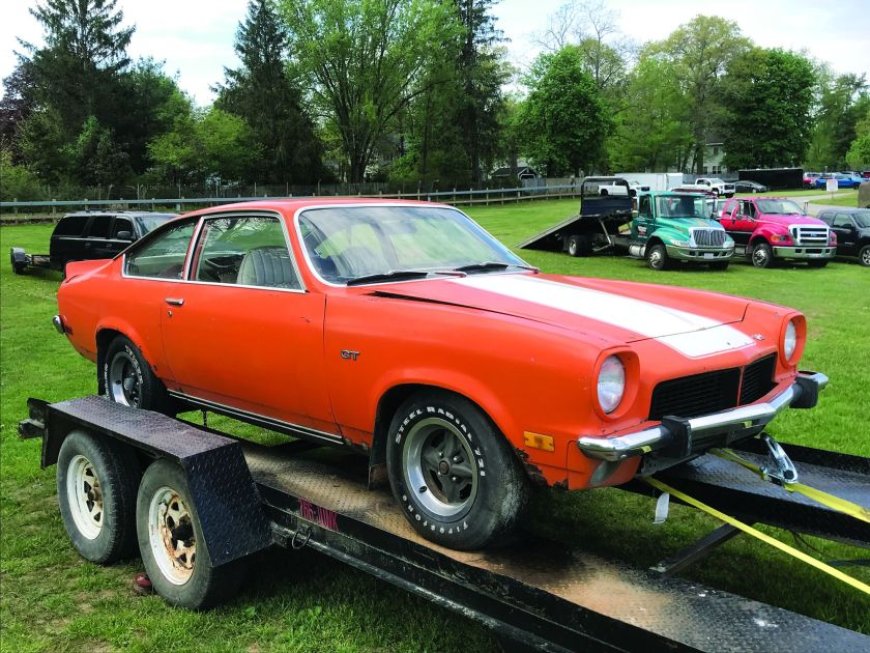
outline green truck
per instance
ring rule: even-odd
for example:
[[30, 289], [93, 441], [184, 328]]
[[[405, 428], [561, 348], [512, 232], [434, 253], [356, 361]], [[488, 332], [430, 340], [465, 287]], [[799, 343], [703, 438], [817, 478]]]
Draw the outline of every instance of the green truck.
[[[714, 269], [726, 270], [734, 252], [734, 241], [712, 216], [715, 210], [715, 200], [703, 193], [660, 191], [632, 193], [627, 182], [621, 178], [589, 177], [581, 182], [581, 212], [520, 244], [521, 248], [566, 252], [574, 257], [602, 253], [624, 253], [631, 257], [645, 260], [652, 270], [663, 270], [680, 261], [692, 264], [705, 264]], [[598, 192], [598, 185], [605, 184], [612, 188], [615, 183], [625, 188], [625, 193], [613, 193], [603, 196]]]

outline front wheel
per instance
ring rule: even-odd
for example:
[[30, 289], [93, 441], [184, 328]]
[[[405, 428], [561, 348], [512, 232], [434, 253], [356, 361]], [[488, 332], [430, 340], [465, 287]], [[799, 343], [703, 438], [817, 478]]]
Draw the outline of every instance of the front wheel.
[[403, 404], [393, 417], [388, 435], [387, 452], [388, 475], [393, 493], [410, 523], [425, 538], [451, 548], [469, 550], [486, 546], [511, 532], [527, 500], [529, 482], [504, 437], [486, 415], [466, 398], [435, 390], [413, 396]]
[[106, 564], [128, 557], [135, 552], [135, 515], [136, 495], [139, 473], [139, 464], [131, 449], [116, 442], [76, 429], [68, 434], [60, 448], [57, 464], [57, 488], [61, 517], [71, 542], [82, 557], [92, 562]]
[[649, 268], [655, 271], [659, 271], [666, 270], [669, 266], [669, 262], [667, 252], [665, 246], [662, 244], [654, 244], [647, 252], [647, 263]]
[[765, 242], [759, 242], [752, 248], [751, 259], [753, 266], [759, 268], [767, 268], [772, 266], [773, 260], [773, 253], [770, 245]]
[[127, 337], [118, 335], [110, 343], [105, 354], [102, 372], [102, 380], [106, 395], [110, 400], [123, 405], [171, 414], [172, 401], [162, 383], [155, 375], [137, 348]]
[[242, 580], [244, 559], [213, 568], [204, 540], [200, 522], [185, 475], [179, 466], [167, 460], [157, 460], [150, 465], [143, 476], [139, 487], [136, 510], [136, 520], [140, 552], [146, 572], [156, 592], [171, 604], [191, 609], [205, 609], [225, 601], [235, 593]]

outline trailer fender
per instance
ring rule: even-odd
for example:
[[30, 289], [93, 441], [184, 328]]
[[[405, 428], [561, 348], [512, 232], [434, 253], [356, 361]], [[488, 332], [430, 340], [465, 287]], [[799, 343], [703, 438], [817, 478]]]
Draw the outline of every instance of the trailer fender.
[[28, 400], [31, 416], [18, 426], [22, 437], [42, 437], [42, 468], [56, 464], [62, 442], [72, 430], [81, 429], [96, 435], [113, 439], [132, 447], [151, 459], [166, 459], [175, 462], [183, 470], [201, 522], [204, 543], [213, 566], [220, 566], [267, 548], [272, 542], [271, 530], [239, 442], [155, 412], [127, 407], [98, 396], [91, 396], [53, 404], [33, 399]]

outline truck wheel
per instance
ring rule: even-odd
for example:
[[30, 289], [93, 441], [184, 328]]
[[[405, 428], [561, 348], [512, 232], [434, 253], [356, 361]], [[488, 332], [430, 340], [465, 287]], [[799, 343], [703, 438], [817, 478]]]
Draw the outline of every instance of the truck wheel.
[[648, 267], [653, 270], [658, 271], [667, 270], [670, 264], [664, 244], [656, 243], [647, 250], [647, 259]]
[[568, 254], [573, 257], [579, 257], [587, 254], [588, 242], [585, 236], [579, 235], [573, 235], [568, 237], [566, 245], [566, 249]]
[[751, 260], [753, 265], [758, 268], [767, 268], [772, 266], [773, 262], [773, 253], [770, 245], [765, 242], [759, 242], [752, 247]]
[[161, 459], [152, 463], [144, 473], [139, 487], [136, 509], [136, 520], [140, 553], [147, 574], [156, 592], [171, 604], [195, 610], [206, 609], [227, 600], [237, 591], [243, 577], [245, 560], [241, 559], [218, 567], [213, 567], [204, 540], [197, 511], [191, 497], [185, 474], [177, 464]]
[[446, 392], [433, 390], [412, 396], [396, 412], [390, 424], [387, 445], [387, 468], [392, 491], [410, 524], [425, 538], [450, 548], [469, 550], [484, 547], [511, 532], [527, 500], [529, 481], [504, 437], [486, 415], [467, 399]]
[[865, 245], [860, 250], [858, 259], [860, 264], [864, 266], [870, 267], [870, 245]]
[[127, 337], [118, 335], [110, 343], [105, 354], [102, 372], [105, 394], [112, 401], [128, 406], [172, 414], [172, 401], [161, 381], [156, 377], [136, 346]]
[[92, 562], [107, 564], [132, 555], [135, 551], [135, 515], [136, 495], [139, 473], [139, 464], [132, 450], [114, 441], [99, 437], [80, 430], [75, 430], [67, 435], [60, 449], [57, 464], [57, 490], [62, 521], [73, 545], [82, 557]]
[[813, 260], [806, 262], [808, 263], [808, 267], [813, 268], [823, 268], [827, 266], [828, 262], [827, 260]]

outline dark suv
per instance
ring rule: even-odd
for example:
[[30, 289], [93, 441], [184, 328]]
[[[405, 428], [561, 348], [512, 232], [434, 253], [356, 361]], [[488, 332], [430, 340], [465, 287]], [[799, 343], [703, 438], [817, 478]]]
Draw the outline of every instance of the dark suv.
[[11, 248], [11, 260], [14, 271], [20, 275], [29, 267], [41, 267], [62, 270], [69, 261], [111, 258], [156, 227], [173, 218], [177, 214], [121, 211], [117, 212], [78, 212], [65, 215], [56, 225], [51, 237], [48, 255], [28, 254], [21, 248]]
[[856, 257], [863, 266], [870, 266], [870, 209], [854, 209], [843, 208], [823, 210], [816, 216], [830, 226], [837, 236], [837, 256]]

